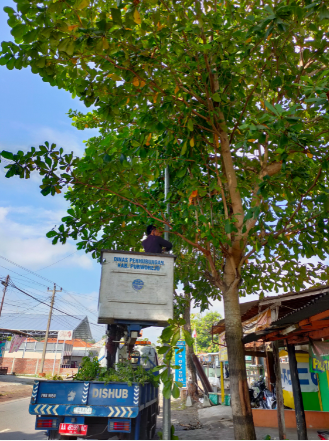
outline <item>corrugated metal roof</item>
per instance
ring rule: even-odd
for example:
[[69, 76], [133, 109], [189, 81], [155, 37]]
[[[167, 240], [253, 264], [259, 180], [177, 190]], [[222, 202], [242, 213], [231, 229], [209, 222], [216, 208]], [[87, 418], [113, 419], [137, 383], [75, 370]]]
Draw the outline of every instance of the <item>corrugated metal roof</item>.
[[[301, 321], [309, 318], [325, 311], [328, 311], [328, 317], [329, 315], [329, 288], [327, 285], [322, 292], [312, 296], [312, 298], [304, 298], [303, 304], [297, 308], [296, 301], [294, 310], [272, 322], [271, 326], [263, 330], [244, 336], [242, 341], [245, 343], [256, 341], [263, 338], [268, 334], [281, 330], [291, 325], [297, 324]], [[304, 331], [307, 335], [307, 330]]]
[[[48, 315], [38, 314], [17, 314], [2, 314], [0, 318], [0, 327], [14, 330], [18, 330], [26, 332], [30, 334], [37, 333], [43, 333], [46, 331], [48, 319]], [[89, 324], [88, 317], [84, 316], [76, 316], [76, 318], [65, 315], [59, 315], [53, 314], [50, 327], [50, 332], [53, 336], [58, 330], [74, 330], [74, 338], [91, 339], [92, 337]]]
[[293, 311], [280, 318], [272, 323], [272, 327], [279, 327], [297, 323], [303, 320], [327, 310], [329, 310], [329, 288], [327, 291], [314, 297], [310, 299], [301, 306]]
[[[311, 288], [297, 292], [291, 292], [281, 295], [264, 297], [263, 299], [239, 304], [242, 322], [249, 320], [275, 303], [279, 303], [278, 320], [288, 316], [298, 310], [306, 306], [319, 296], [321, 296], [325, 293], [329, 292], [329, 285], [322, 285], [322, 286]], [[213, 334], [218, 334], [225, 331], [225, 318], [213, 326]], [[308, 300], [311, 296], [312, 300]]]

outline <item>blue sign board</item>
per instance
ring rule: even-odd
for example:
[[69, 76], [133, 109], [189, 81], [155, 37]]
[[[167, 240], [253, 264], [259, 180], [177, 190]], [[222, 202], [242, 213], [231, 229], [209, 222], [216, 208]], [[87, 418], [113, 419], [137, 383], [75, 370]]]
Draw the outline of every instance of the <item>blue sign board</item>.
[[175, 355], [175, 365], [180, 365], [180, 370], [176, 369], [175, 372], [175, 381], [178, 381], [182, 383], [184, 388], [185, 386], [186, 388], [186, 345], [185, 341], [179, 341], [178, 340], [177, 345], [180, 349], [183, 349], [182, 352], [178, 353], [177, 354], [178, 350], [176, 350]]

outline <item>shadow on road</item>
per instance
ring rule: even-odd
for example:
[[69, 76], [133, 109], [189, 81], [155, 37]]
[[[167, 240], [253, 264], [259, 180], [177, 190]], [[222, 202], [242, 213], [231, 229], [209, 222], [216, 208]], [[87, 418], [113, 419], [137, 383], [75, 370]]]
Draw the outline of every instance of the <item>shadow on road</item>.
[[26, 433], [19, 431], [7, 431], [9, 432], [4, 432], [0, 433], [0, 440], [28, 440], [32, 439], [37, 440], [46, 440], [47, 438], [46, 432], [42, 431], [35, 431], [35, 433]]

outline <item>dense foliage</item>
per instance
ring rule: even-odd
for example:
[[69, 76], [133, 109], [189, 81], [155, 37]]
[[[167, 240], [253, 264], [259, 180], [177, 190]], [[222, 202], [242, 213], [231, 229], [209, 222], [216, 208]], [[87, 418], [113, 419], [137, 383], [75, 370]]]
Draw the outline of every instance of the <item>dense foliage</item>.
[[196, 343], [197, 353], [204, 352], [208, 353], [213, 352], [218, 352], [218, 345], [215, 344], [219, 340], [215, 334], [214, 339], [215, 343], [212, 343], [212, 336], [211, 334], [212, 326], [216, 324], [223, 317], [217, 312], [209, 312], [203, 314], [197, 313], [191, 314], [191, 329], [196, 331], [197, 336], [196, 339]]
[[158, 387], [159, 383], [159, 377], [155, 375], [151, 370], [146, 370], [141, 366], [134, 366], [128, 362], [123, 362], [117, 363], [115, 368], [106, 369], [101, 367], [96, 356], [92, 360], [88, 357], [83, 357], [81, 366], [78, 372], [74, 377], [74, 380], [85, 381], [93, 381], [93, 380], [105, 382], [105, 384], [112, 382], [125, 382], [130, 386], [134, 383], [139, 383], [143, 385], [148, 382]]
[[[44, 177], [43, 194], [55, 194], [68, 184], [73, 186], [66, 196], [72, 206], [60, 227], [49, 234], [55, 242], [65, 242], [68, 237], [79, 238], [79, 246], [97, 255], [102, 247], [138, 248], [145, 225], [151, 220], [166, 225], [163, 180], [163, 168], [169, 165], [171, 177], [171, 216], [169, 224], [172, 233], [188, 247], [199, 251], [197, 267], [202, 274], [209, 272], [203, 282], [225, 289], [223, 269], [234, 242], [242, 240], [242, 252], [247, 254], [238, 266], [241, 294], [260, 290], [301, 289], [306, 281], [329, 278], [323, 265], [301, 263], [300, 258], [316, 255], [323, 259], [328, 249], [327, 211], [329, 203], [325, 173], [328, 165], [326, 143], [328, 138], [327, 55], [328, 9], [324, 2], [268, 2], [263, 6], [258, 2], [195, 3], [191, 1], [163, 2], [124, 2], [78, 0], [58, 1], [17, 0], [17, 10], [5, 6], [15, 42], [3, 42], [1, 63], [11, 69], [29, 66], [50, 84], [67, 90], [95, 109], [86, 114], [70, 111], [76, 128], [99, 127], [102, 136], [88, 140], [85, 158], [75, 158], [52, 145], [45, 145], [26, 154], [20, 152], [14, 157], [6, 151], [2, 155], [15, 162], [6, 175], [27, 177], [37, 168]], [[230, 147], [230, 160], [223, 155], [224, 137]], [[234, 164], [235, 177], [229, 169], [231, 160]], [[286, 278], [277, 277], [283, 271]]]

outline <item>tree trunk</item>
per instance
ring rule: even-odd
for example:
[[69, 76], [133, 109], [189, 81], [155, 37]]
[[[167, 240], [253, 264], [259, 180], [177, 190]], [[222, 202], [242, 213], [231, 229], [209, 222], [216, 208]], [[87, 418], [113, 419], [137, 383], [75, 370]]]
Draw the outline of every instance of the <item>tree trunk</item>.
[[233, 417], [233, 422], [235, 439], [248, 439], [246, 440], [256, 439], [248, 388], [245, 361], [244, 346], [242, 342], [243, 337], [239, 302], [239, 294], [238, 287], [231, 286], [231, 288], [224, 292], [225, 330], [227, 348], [228, 352], [231, 402]]
[[[193, 362], [192, 357], [194, 350], [193, 346], [186, 345], [186, 356], [188, 377], [187, 386], [188, 390], [188, 394], [193, 400], [198, 401], [199, 397], [198, 398], [197, 378], [196, 369]], [[190, 333], [191, 333], [190, 309], [191, 305], [191, 297], [189, 293], [185, 293], [185, 302], [186, 300], [185, 306], [184, 313], [183, 317], [186, 322], [184, 329]]]

